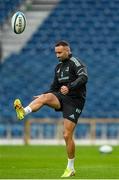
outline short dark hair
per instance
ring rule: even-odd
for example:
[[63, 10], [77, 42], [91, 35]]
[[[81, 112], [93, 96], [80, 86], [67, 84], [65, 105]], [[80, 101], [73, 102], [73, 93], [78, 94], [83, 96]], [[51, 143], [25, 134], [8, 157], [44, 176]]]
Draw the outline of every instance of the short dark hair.
[[66, 41], [63, 40], [58, 42], [55, 44], [55, 47], [62, 46], [66, 46], [70, 47], [69, 43]]

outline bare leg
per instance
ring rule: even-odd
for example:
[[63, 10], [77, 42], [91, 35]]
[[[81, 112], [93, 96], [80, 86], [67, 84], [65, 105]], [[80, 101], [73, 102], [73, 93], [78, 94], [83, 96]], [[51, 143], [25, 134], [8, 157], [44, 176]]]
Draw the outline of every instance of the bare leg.
[[75, 156], [75, 144], [73, 138], [73, 134], [76, 124], [71, 121], [67, 119], [64, 119], [64, 137], [66, 145], [67, 153], [69, 159], [73, 159]]
[[28, 106], [32, 109], [32, 112], [34, 112], [40, 109], [43, 105], [47, 105], [53, 108], [58, 109], [61, 107], [60, 103], [58, 99], [55, 95], [51, 93], [46, 93], [48, 94], [44, 94], [37, 96], [37, 98], [31, 102]]

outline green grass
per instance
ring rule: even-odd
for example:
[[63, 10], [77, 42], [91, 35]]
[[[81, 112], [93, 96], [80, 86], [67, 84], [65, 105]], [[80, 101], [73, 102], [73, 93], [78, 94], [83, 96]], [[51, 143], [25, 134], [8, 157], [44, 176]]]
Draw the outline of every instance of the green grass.
[[[65, 168], [67, 163], [67, 158], [64, 146], [0, 146], [0, 179], [55, 179], [59, 179]], [[110, 179], [118, 179], [119, 177], [119, 147], [114, 147], [114, 150], [112, 154], [100, 154], [98, 150], [98, 147], [92, 146], [86, 147], [88, 146], [77, 146], [76, 149], [76, 158], [75, 162], [76, 176], [72, 178], [75, 179]]]

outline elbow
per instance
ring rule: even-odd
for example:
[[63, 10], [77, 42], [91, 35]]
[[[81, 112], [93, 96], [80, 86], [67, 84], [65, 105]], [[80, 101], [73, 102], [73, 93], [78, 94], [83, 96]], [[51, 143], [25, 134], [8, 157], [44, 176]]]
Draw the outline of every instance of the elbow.
[[86, 84], [88, 81], [88, 77], [86, 75]]
[[83, 79], [83, 83], [87, 83], [88, 82], [88, 78], [85, 74], [82, 78]]

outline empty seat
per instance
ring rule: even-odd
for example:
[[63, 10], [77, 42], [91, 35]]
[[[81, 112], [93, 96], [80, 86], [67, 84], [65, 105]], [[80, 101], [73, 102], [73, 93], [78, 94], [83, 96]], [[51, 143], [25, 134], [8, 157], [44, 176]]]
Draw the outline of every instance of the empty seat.
[[[47, 91], [52, 80], [55, 66], [57, 62], [54, 52], [54, 44], [59, 40], [64, 39], [71, 43], [71, 47], [75, 56], [80, 57], [87, 66], [88, 68], [89, 79], [87, 87], [87, 99], [82, 116], [91, 118], [94, 117], [100, 118], [101, 117], [106, 118], [119, 117], [119, 113], [118, 109], [119, 105], [119, 97], [118, 93], [119, 85], [119, 69], [118, 71], [119, 64], [118, 57], [119, 53], [118, 48], [119, 43], [118, 38], [118, 26], [119, 12], [117, 6], [118, 2], [116, 0], [112, 1], [104, 0], [97, 1], [93, 0], [73, 0], [75, 1], [69, 0], [68, 1], [62, 0], [51, 13], [49, 16], [37, 30], [20, 53], [17, 55], [13, 55], [7, 59], [0, 70], [0, 94], [2, 105], [0, 105], [1, 111], [1, 117], [5, 116], [15, 118], [15, 114], [12, 108], [13, 100], [18, 97], [20, 97], [25, 105], [31, 101], [33, 95], [43, 93], [41, 92]], [[47, 116], [54, 117], [59, 117], [59, 114], [48, 108], [45, 110], [41, 110], [36, 113], [32, 113], [30, 117], [43, 117]], [[7, 0], [2, 2], [8, 2]]]

